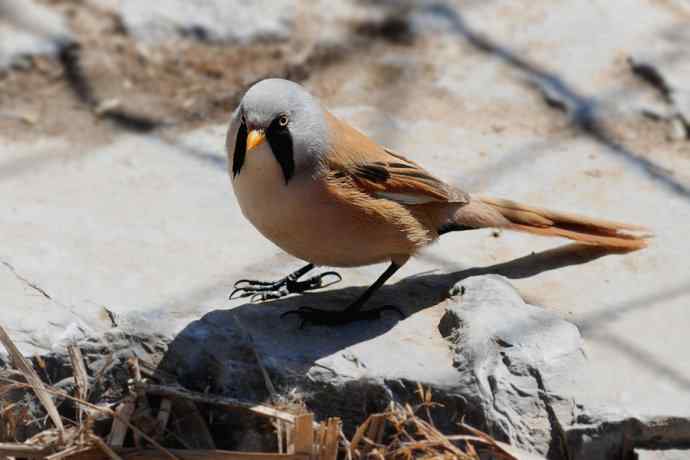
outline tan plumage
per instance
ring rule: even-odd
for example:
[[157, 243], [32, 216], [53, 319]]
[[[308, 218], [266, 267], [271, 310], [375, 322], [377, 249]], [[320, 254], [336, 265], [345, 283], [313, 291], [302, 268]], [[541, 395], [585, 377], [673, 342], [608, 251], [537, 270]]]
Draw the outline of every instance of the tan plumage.
[[[365, 195], [368, 199], [357, 198], [363, 209], [380, 207], [384, 204], [375, 198], [387, 198], [402, 205], [406, 212], [387, 216], [391, 221], [405, 221], [407, 230], [415, 234], [412, 238], [422, 246], [435, 238], [443, 226], [452, 226], [478, 228], [495, 227], [541, 235], [563, 237], [585, 244], [632, 250], [644, 248], [650, 233], [644, 227], [572, 214], [563, 213], [525, 205], [508, 200], [468, 194], [441, 181], [415, 163], [375, 143], [365, 135], [326, 112], [333, 136], [331, 150], [326, 159], [326, 168], [333, 172], [333, 177], [351, 177], [350, 181], [338, 181], [329, 178], [335, 188], [351, 188]], [[348, 194], [341, 191], [340, 195]]]
[[[645, 227], [606, 220], [592, 218], [575, 214], [563, 213], [525, 205], [508, 200], [492, 198], [474, 195], [474, 199], [500, 212], [502, 216], [508, 220], [510, 224], [503, 226], [496, 226], [540, 235], [564, 237], [581, 243], [602, 246], [617, 249], [637, 250], [647, 246], [647, 239], [652, 235]], [[461, 221], [465, 216], [457, 216]]]
[[[356, 266], [391, 260], [391, 267], [356, 301], [337, 318], [343, 322], [362, 318], [361, 306], [375, 290], [416, 252], [448, 231], [495, 227], [541, 235], [563, 237], [585, 244], [602, 246], [617, 250], [636, 250], [646, 246], [649, 234], [643, 227], [547, 210], [506, 200], [469, 194], [442, 181], [416, 163], [382, 146], [324, 109], [318, 101], [301, 87], [291, 82], [275, 79], [259, 82], [248, 91], [234, 115], [228, 131], [227, 149], [234, 190], [243, 213], [261, 233], [287, 252], [312, 264], [336, 266]], [[321, 321], [327, 316], [332, 321], [332, 313], [299, 311], [300, 316]], [[238, 288], [248, 295], [265, 292], [264, 284], [258, 283], [247, 288]]]

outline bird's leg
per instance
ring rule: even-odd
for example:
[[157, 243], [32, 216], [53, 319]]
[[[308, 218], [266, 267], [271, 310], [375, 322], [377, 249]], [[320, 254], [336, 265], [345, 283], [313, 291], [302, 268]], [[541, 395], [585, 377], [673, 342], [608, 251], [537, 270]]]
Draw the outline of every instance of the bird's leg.
[[[303, 281], [298, 281], [301, 277], [314, 268], [314, 265], [310, 263], [281, 279], [277, 281], [271, 282], [243, 279], [235, 282], [233, 291], [230, 295], [228, 299], [247, 297], [251, 296], [251, 302], [271, 300], [276, 299], [294, 293], [299, 293], [329, 286], [338, 282], [342, 279], [338, 273], [333, 271], [325, 272], [310, 278]], [[332, 281], [326, 281], [326, 277], [333, 277]]]
[[357, 299], [345, 309], [341, 311], [334, 311], [322, 310], [309, 307], [302, 307], [296, 310], [291, 310], [280, 316], [283, 317], [293, 314], [299, 316], [302, 320], [300, 328], [306, 323], [311, 323], [325, 325], [335, 325], [344, 324], [359, 320], [368, 320], [379, 319], [383, 311], [396, 311], [402, 318], [404, 315], [397, 307], [389, 305], [373, 309], [361, 310], [362, 307], [370, 298], [401, 266], [395, 263], [391, 263], [384, 273]]

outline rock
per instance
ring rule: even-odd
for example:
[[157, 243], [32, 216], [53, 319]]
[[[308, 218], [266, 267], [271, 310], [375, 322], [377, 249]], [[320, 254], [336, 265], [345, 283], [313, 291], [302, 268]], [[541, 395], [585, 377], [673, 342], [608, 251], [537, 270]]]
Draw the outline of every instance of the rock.
[[[400, 321], [393, 316], [376, 323], [357, 323], [336, 329], [312, 326], [297, 331], [277, 315], [303, 303], [338, 308], [339, 301], [322, 294], [278, 301], [271, 305], [269, 313], [259, 306], [247, 305], [228, 311], [212, 312], [183, 329], [169, 345], [161, 366], [166, 372], [174, 373], [187, 385], [210, 384], [215, 391], [251, 399], [265, 399], [266, 393], [254, 352], [285, 393], [299, 393], [320, 418], [338, 414], [345, 417], [346, 429], [350, 430], [364, 419], [366, 411], [382, 410], [392, 401], [413, 402], [417, 383], [431, 387], [435, 400], [446, 406], [435, 419], [446, 429], [453, 430], [452, 422], [462, 416], [488, 430], [493, 435], [528, 451], [544, 454], [553, 459], [567, 458], [560, 448], [566, 440], [564, 430], [576, 408], [569, 395], [569, 389], [585, 364], [582, 339], [576, 327], [544, 309], [526, 304], [505, 278], [489, 275], [469, 278], [459, 283], [451, 300], [417, 311], [427, 303], [406, 310], [410, 317]], [[129, 331], [134, 336], [142, 336], [138, 331]]]
[[567, 458], [561, 447], [565, 445], [564, 428], [575, 408], [568, 389], [585, 365], [583, 342], [576, 326], [541, 308], [526, 304], [504, 277], [490, 276], [467, 278], [454, 289], [459, 295], [449, 302], [448, 310], [440, 322], [441, 333], [454, 344], [453, 366], [458, 370], [462, 390], [471, 407], [480, 407], [491, 433], [518, 446], [545, 454], [549, 458]]
[[38, 284], [30, 279], [7, 260], [0, 260], [0, 278], [2, 285], [0, 292], [0, 304], [4, 306], [2, 317], [2, 324], [9, 329], [12, 337], [22, 352], [28, 354], [47, 353], [54, 350], [65, 350], [66, 345], [80, 341], [100, 331], [105, 331], [111, 324], [101, 316], [102, 311], [99, 307], [93, 306], [77, 309], [63, 303], [56, 299]]
[[[318, 418], [342, 416], [348, 433], [371, 412], [384, 410], [391, 401], [415, 403], [418, 383], [431, 389], [434, 401], [444, 404], [431, 413], [438, 426], [450, 432], [460, 417], [516, 448], [525, 459], [531, 454], [554, 460], [611, 459], [629, 455], [633, 446], [653, 444], [661, 449], [684, 445], [690, 432], [690, 418], [630, 416], [613, 406], [583, 404], [577, 389], [588, 385], [591, 371], [583, 349], [584, 344], [577, 327], [545, 309], [526, 304], [507, 280], [494, 274], [467, 278], [453, 286], [450, 299], [438, 303], [438, 297], [424, 295], [419, 305], [405, 308], [408, 317], [400, 321], [394, 315], [373, 323], [361, 322], [337, 328], [308, 326], [303, 329], [278, 315], [305, 303], [327, 308], [338, 308], [344, 298], [324, 293], [278, 300], [265, 307], [247, 304], [234, 309], [213, 311], [174, 334], [155, 332], [174, 328], [170, 321], [153, 325], [160, 317], [131, 312], [121, 316], [119, 327], [79, 342], [93, 371], [101, 368], [103, 352], [111, 353], [119, 363], [134, 355], [157, 366], [166, 375], [173, 375], [187, 388], [261, 401], [269, 396], [260, 367], [265, 368], [282, 397], [302, 399]], [[438, 288], [444, 283], [442, 279], [431, 277], [419, 282]], [[110, 378], [122, 381], [127, 376], [114, 371]], [[397, 287], [404, 292], [414, 288], [410, 284]], [[66, 360], [59, 352], [53, 361]], [[391, 289], [385, 289], [384, 299], [391, 296]]]
[[164, 2], [143, 2], [136, 0], [122, 0], [120, 14], [127, 31], [140, 39], [151, 42], [166, 40], [181, 36], [191, 36], [199, 39], [218, 42], [234, 42], [243, 44], [264, 40], [283, 40], [289, 37], [294, 20], [295, 8], [293, 2], [286, 0], [263, 0], [257, 1], [235, 0], [168, 0]]
[[687, 460], [690, 456], [690, 450], [675, 450], [677, 449], [661, 450], [635, 449], [635, 451], [638, 460]]
[[669, 449], [687, 447], [690, 430], [690, 421], [689, 417], [638, 416], [624, 415], [620, 414], [620, 408], [599, 406], [590, 408], [582, 411], [573, 418], [573, 424], [566, 429], [567, 445], [572, 459], [582, 460], [598, 458], [606, 459], [623, 458], [634, 455], [632, 450], [634, 446], [652, 446], [656, 449]]
[[497, 441], [500, 446], [517, 460], [544, 460], [544, 457], [540, 455], [520, 449], [512, 445]]
[[119, 7], [112, 7], [119, 15], [128, 32], [139, 40], [152, 43], [184, 37], [207, 41], [240, 44], [244, 45], [256, 42], [274, 41], [302, 41], [306, 48], [318, 47], [326, 49], [347, 47], [354, 27], [360, 36], [372, 38], [382, 37], [393, 42], [407, 40], [409, 25], [402, 15], [396, 12], [399, 5], [385, 5], [366, 2], [334, 2], [327, 0], [313, 0], [297, 3], [286, 0], [261, 0], [257, 1], [237, 0], [186, 1], [176, 0], [148, 4], [132, 0], [122, 0]]
[[68, 29], [62, 16], [47, 7], [36, 4], [31, 0], [0, 0], [0, 34], [3, 38], [0, 42], [0, 70], [14, 65], [25, 66], [25, 58], [36, 55], [54, 55], [64, 46], [72, 41], [72, 36]]

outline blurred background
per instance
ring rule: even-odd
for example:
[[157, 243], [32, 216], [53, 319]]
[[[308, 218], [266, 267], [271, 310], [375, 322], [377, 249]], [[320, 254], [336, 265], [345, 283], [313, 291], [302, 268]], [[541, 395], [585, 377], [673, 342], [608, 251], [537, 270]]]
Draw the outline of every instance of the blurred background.
[[[690, 443], [690, 308], [690, 143], [690, 2], [682, 0], [468, 0], [464, 1], [190, 0], [0, 0], [0, 304], [3, 320], [26, 352], [42, 352], [112, 326], [111, 322], [145, 324], [172, 335], [206, 313], [239, 305], [225, 300], [237, 278], [278, 278], [300, 265], [266, 241], [242, 218], [230, 190], [223, 149], [226, 123], [244, 91], [253, 82], [271, 76], [289, 78], [306, 86], [336, 113], [378, 141], [425, 165], [431, 172], [462, 188], [549, 207], [650, 226], [658, 234], [649, 249], [621, 257], [572, 251], [561, 241], [487, 231], [449, 236], [401, 270], [381, 299], [415, 307], [420, 295], [432, 307], [456, 280], [493, 272], [508, 277], [528, 302], [541, 306], [576, 324], [584, 339], [587, 385], [578, 387], [580, 401], [596, 401], [635, 416], [673, 416], [686, 423], [677, 438]], [[324, 302], [343, 303], [342, 287], [367, 285], [382, 267], [365, 267], [343, 272], [345, 279]], [[268, 310], [276, 332], [283, 329], [276, 310]]]

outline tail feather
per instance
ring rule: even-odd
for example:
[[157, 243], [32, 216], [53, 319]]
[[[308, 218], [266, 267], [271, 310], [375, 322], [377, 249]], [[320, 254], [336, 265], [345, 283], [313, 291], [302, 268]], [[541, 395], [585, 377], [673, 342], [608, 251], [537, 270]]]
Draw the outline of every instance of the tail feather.
[[645, 227], [600, 219], [591, 218], [574, 214], [557, 212], [525, 205], [508, 200], [479, 196], [474, 196], [466, 210], [461, 209], [456, 216], [456, 223], [478, 227], [496, 227], [503, 228], [540, 235], [564, 237], [585, 244], [595, 245], [626, 250], [634, 250], [646, 247], [651, 234]]

